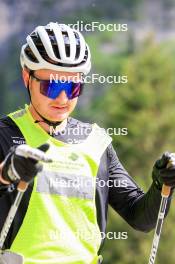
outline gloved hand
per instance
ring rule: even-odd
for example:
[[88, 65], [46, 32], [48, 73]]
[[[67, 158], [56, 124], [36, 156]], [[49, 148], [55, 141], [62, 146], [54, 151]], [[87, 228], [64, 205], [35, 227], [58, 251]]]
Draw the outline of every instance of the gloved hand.
[[2, 178], [6, 181], [13, 183], [15, 182], [19, 182], [20, 180], [24, 181], [28, 183], [28, 182], [32, 181], [36, 174], [42, 170], [42, 164], [39, 164], [39, 160], [36, 159], [34, 155], [35, 151], [35, 150], [39, 150], [43, 152], [46, 152], [49, 148], [49, 143], [48, 145], [47, 143], [42, 145], [36, 149], [30, 148], [30, 147], [26, 145], [30, 152], [31, 157], [33, 153], [33, 158], [29, 157], [28, 157], [24, 153], [24, 156], [20, 155], [17, 154], [18, 151], [20, 147], [25, 145], [16, 146], [18, 147], [15, 146], [11, 148], [3, 163], [2, 172]]
[[[153, 181], [159, 190], [163, 189], [162, 188], [163, 183], [164, 184], [171, 187], [172, 189], [175, 188], [175, 166], [171, 164], [173, 160], [175, 163], [175, 155], [170, 153], [169, 152], [165, 152], [160, 159], [157, 160], [154, 165], [152, 175]], [[174, 157], [172, 156], [174, 155]]]

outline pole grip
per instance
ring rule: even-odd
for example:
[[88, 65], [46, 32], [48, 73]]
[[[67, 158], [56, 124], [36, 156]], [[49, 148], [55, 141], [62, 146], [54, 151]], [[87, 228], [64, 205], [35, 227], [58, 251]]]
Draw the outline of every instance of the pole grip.
[[161, 190], [161, 195], [164, 197], [168, 197], [169, 196], [171, 191], [171, 187], [164, 184], [163, 183], [162, 192]]
[[[171, 187], [164, 184], [163, 184], [161, 193], [162, 197], [168, 197], [169, 196], [171, 191]], [[167, 168], [173, 167], [175, 165], [173, 160], [170, 159], [167, 165]]]
[[21, 192], [25, 192], [26, 191], [29, 184], [30, 183], [28, 183], [24, 181], [20, 181], [17, 187], [17, 190]]

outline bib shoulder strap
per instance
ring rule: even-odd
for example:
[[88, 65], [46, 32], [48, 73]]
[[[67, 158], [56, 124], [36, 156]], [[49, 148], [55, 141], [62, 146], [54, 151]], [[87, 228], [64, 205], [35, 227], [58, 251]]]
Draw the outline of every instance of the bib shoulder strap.
[[112, 140], [112, 138], [106, 133], [105, 129], [100, 127], [99, 127], [96, 123], [92, 125], [92, 130], [88, 137], [87, 138], [83, 143], [77, 145], [78, 148], [82, 148], [83, 152], [85, 151], [86, 153], [92, 157], [97, 161], [99, 161], [101, 157], [105, 150], [111, 142]]

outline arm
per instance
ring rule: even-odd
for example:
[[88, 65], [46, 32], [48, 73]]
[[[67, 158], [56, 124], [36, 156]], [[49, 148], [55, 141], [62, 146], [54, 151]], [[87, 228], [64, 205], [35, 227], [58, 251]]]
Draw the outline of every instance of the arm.
[[0, 192], [1, 190], [1, 186], [4, 185], [8, 185], [11, 183], [7, 181], [2, 178], [2, 173], [3, 161], [0, 165]]
[[[149, 190], [145, 193], [141, 190], [131, 177], [128, 174], [121, 164], [117, 156], [115, 151], [111, 145], [109, 148], [109, 157], [110, 161], [109, 168], [109, 177], [113, 182], [118, 181], [121, 183], [125, 181], [125, 185], [118, 187], [113, 187], [109, 188], [109, 202], [113, 209], [117, 212], [126, 220], [129, 225], [138, 230], [145, 232], [149, 231], [155, 227], [158, 213], [161, 199], [161, 191], [157, 189], [154, 183], [150, 186]], [[169, 198], [166, 214], [167, 214], [169, 207], [171, 198]]]
[[[2, 177], [2, 170], [3, 162], [0, 162], [0, 198], [4, 195], [8, 193], [10, 183], [9, 182], [4, 180]], [[4, 160], [3, 159], [3, 156], [1, 148], [1, 145], [0, 148], [0, 161]]]

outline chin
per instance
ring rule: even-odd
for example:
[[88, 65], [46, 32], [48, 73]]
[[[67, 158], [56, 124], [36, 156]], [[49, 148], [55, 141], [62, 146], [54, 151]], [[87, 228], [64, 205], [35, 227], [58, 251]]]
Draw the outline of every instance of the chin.
[[59, 115], [52, 117], [54, 116], [50, 116], [49, 120], [54, 121], [52, 122], [56, 121], [54, 122], [61, 121], [62, 121], [66, 119], [69, 115], [70, 114], [59, 114]]

